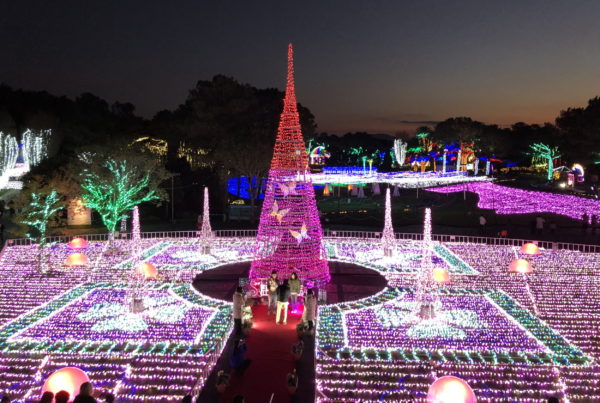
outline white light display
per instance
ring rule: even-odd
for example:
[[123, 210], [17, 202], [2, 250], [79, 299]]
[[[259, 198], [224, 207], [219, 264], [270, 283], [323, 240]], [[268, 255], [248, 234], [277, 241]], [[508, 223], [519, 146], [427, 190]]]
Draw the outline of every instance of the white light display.
[[406, 158], [407, 147], [408, 145], [407, 143], [400, 139], [395, 139], [394, 142], [393, 147], [393, 151], [397, 164], [400, 166], [404, 165]]
[[24, 163], [29, 171], [29, 168], [37, 165], [47, 156], [49, 140], [52, 133], [50, 129], [46, 130], [42, 130], [34, 132], [28, 128], [22, 135], [22, 155]]

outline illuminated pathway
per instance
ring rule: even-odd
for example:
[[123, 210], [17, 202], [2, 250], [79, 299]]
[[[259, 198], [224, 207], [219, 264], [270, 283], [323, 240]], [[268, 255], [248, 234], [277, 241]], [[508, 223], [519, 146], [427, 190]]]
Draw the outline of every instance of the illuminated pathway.
[[286, 375], [293, 370], [295, 362], [291, 354], [291, 346], [298, 341], [296, 326], [300, 321], [300, 315], [288, 315], [287, 325], [275, 324], [274, 315], [267, 315], [265, 304], [253, 307], [254, 323], [251, 333], [246, 342], [248, 349], [246, 356], [252, 362], [242, 377], [236, 374], [232, 376], [230, 386], [219, 401], [225, 403], [231, 402], [235, 396], [239, 394], [245, 397], [245, 403], [256, 403], [269, 402], [273, 393], [273, 403], [287, 403], [291, 401], [286, 384]]

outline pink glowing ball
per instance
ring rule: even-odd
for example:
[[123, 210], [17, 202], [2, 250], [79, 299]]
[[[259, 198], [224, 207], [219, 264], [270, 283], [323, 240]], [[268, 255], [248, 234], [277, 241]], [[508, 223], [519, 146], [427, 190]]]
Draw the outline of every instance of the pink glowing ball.
[[138, 272], [142, 274], [143, 274], [146, 279], [154, 279], [157, 277], [158, 271], [156, 267], [153, 264], [149, 263], [143, 263], [138, 266]]
[[65, 265], [70, 267], [79, 266], [85, 266], [89, 265], [89, 261], [88, 257], [84, 254], [80, 253], [73, 253], [67, 257], [66, 262], [65, 260]]
[[81, 384], [90, 381], [88, 375], [80, 369], [73, 367], [65, 367], [54, 372], [48, 377], [43, 386], [41, 394], [47, 391], [53, 392], [55, 394], [58, 392], [63, 390], [69, 393], [71, 402], [79, 392]]
[[509, 266], [509, 272], [524, 273], [530, 273], [534, 270], [533, 269], [531, 265], [527, 260], [519, 258], [512, 261]]
[[536, 244], [532, 243], [527, 243], [523, 244], [520, 250], [521, 254], [532, 255], [540, 255], [540, 251], [538, 246]]
[[71, 240], [68, 245], [70, 249], [83, 249], [87, 248], [88, 245], [86, 240], [82, 238], [78, 237], [76, 237]]
[[463, 380], [454, 376], [444, 376], [437, 379], [429, 388], [427, 396], [427, 403], [476, 403], [477, 401], [475, 394], [467, 383]]

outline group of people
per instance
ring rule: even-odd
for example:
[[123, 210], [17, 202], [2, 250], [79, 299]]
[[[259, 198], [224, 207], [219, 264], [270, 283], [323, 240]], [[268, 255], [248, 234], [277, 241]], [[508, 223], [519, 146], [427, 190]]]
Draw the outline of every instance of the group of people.
[[[275, 323], [287, 324], [287, 314], [290, 301], [291, 299], [292, 310], [297, 310], [298, 306], [298, 298], [301, 288], [301, 283], [297, 273], [293, 272], [289, 279], [280, 280], [276, 271], [273, 271], [267, 282], [268, 296], [268, 314], [276, 314]], [[309, 329], [313, 329], [316, 307], [316, 299], [312, 289], [309, 289], [304, 298], [304, 307], [303, 320], [308, 323]]]
[[[94, 396], [94, 390], [93, 385], [89, 382], [81, 383], [79, 394], [73, 399], [73, 403], [96, 403], [97, 399]], [[54, 394], [53, 392], [47, 391], [43, 393], [39, 403], [65, 403], [69, 402], [71, 397], [69, 392], [63, 390]], [[105, 402], [110, 403], [114, 402], [114, 396], [109, 393], [101, 393], [99, 398], [103, 398]]]
[[[287, 317], [290, 300], [294, 312], [298, 309], [298, 302], [301, 291], [301, 282], [297, 274], [293, 272], [289, 279], [280, 280], [276, 271], [273, 271], [267, 281], [268, 299], [268, 315], [276, 314], [276, 323], [287, 324]], [[246, 302], [244, 291], [242, 287], [237, 287], [236, 291], [233, 296], [233, 310], [234, 328], [235, 336], [240, 339], [243, 335], [243, 321], [244, 309]], [[312, 289], [309, 289], [304, 297], [304, 305], [303, 320], [307, 325], [309, 329], [313, 329], [316, 310], [316, 298]]]

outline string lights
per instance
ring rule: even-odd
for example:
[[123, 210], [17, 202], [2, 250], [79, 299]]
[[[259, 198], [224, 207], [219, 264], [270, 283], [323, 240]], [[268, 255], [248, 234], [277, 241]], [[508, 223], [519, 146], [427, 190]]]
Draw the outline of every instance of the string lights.
[[385, 203], [385, 212], [384, 229], [383, 229], [381, 242], [385, 257], [392, 257], [394, 248], [396, 241], [392, 223], [391, 210], [391, 203], [390, 190], [389, 186], [386, 190]]
[[490, 182], [470, 183], [467, 187], [463, 185], [458, 185], [426, 189], [436, 193], [452, 193], [466, 190], [477, 194], [479, 198], [478, 208], [495, 210], [495, 214], [518, 214], [551, 213], [581, 220], [584, 213], [588, 215], [590, 222], [592, 214], [598, 215], [600, 211], [600, 200], [590, 199], [576, 196], [526, 190], [498, 185]]
[[[394, 245], [394, 258], [384, 256], [380, 239], [328, 238], [323, 245], [329, 259], [355, 263], [376, 270], [388, 279], [388, 287], [362, 300], [319, 306], [316, 336], [316, 377], [317, 401], [396, 401], [406, 399], [425, 400], [430, 385], [440, 376], [453, 375], [467, 381], [480, 401], [543, 401], [552, 395], [564, 401], [594, 401], [600, 399], [600, 346], [597, 342], [597, 323], [600, 317], [597, 270], [600, 265], [600, 254], [538, 248], [541, 254], [526, 256], [535, 270], [528, 275], [528, 285], [506, 269], [515, 256], [514, 247], [459, 243], [433, 243], [430, 252], [431, 265], [449, 271], [452, 282], [436, 289], [440, 305], [438, 322], [408, 320], [417, 301], [414, 277], [424, 263], [422, 242], [399, 240]], [[122, 302], [131, 270], [136, 265], [129, 253], [105, 254], [106, 243], [89, 240], [84, 251], [94, 266], [65, 268], [63, 262], [74, 250], [67, 244], [55, 244], [48, 248], [48, 265], [54, 269], [51, 277], [36, 272], [36, 245], [6, 247], [0, 257], [0, 369], [0, 390], [9, 389], [16, 400], [37, 400], [44, 380], [55, 370], [69, 365], [83, 369], [97, 387], [109, 390], [122, 402], [179, 401], [197, 381], [202, 388], [231, 331], [231, 303], [204, 296], [188, 284], [195, 274], [232, 262], [250, 261], [257, 246], [253, 238], [213, 238], [210, 256], [197, 253], [197, 239], [147, 239], [139, 237], [139, 261], [157, 266], [158, 278], [149, 285], [145, 313], [133, 318]], [[114, 240], [120, 251], [132, 249], [131, 240]], [[296, 190], [287, 185], [288, 194]]]
[[328, 282], [330, 278], [326, 255], [322, 242], [322, 229], [316, 205], [314, 189], [309, 177], [307, 177], [308, 157], [302, 135], [297, 106], [294, 83], [293, 51], [291, 43], [288, 48], [288, 68], [286, 93], [267, 182], [265, 195], [258, 228], [256, 257], [251, 265], [250, 278], [267, 278], [273, 270], [278, 271], [281, 278], [288, 278], [294, 270], [302, 281], [312, 281], [323, 284]]
[[211, 250], [210, 245], [213, 238], [212, 228], [210, 223], [209, 202], [208, 187], [204, 187], [204, 192], [203, 205], [202, 224], [200, 234], [201, 254], [210, 254]]

